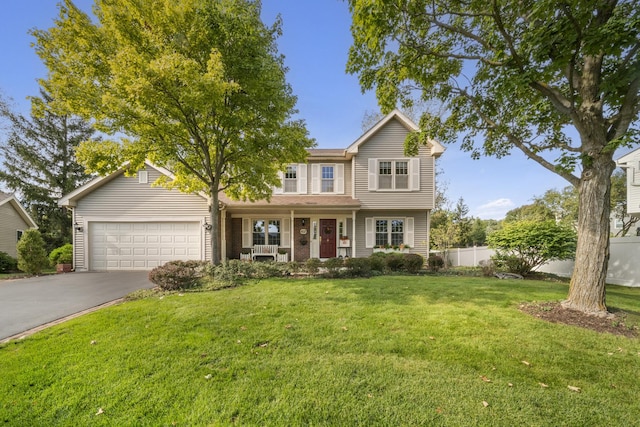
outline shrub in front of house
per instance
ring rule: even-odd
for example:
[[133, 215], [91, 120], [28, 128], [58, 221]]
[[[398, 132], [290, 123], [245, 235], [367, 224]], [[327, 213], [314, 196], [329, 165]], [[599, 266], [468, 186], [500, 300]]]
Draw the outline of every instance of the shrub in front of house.
[[73, 260], [73, 245], [68, 243], [51, 251], [49, 255], [49, 260], [52, 267], [56, 266], [58, 264], [72, 264]]
[[157, 267], [150, 271], [148, 276], [150, 281], [158, 286], [163, 290], [168, 291], [183, 290], [192, 288], [198, 285], [200, 280], [206, 275], [209, 263], [205, 261], [170, 261], [161, 266]]
[[403, 269], [410, 273], [414, 274], [419, 272], [422, 268], [424, 264], [424, 258], [420, 254], [410, 253], [406, 253], [402, 255], [403, 259]]
[[40, 274], [44, 267], [48, 266], [49, 262], [45, 248], [45, 243], [39, 230], [35, 229], [27, 229], [22, 235], [16, 247], [18, 255], [18, 269], [29, 274]]
[[322, 263], [318, 258], [310, 258], [305, 262], [305, 266], [304, 267], [305, 271], [311, 275], [315, 275], [317, 274]]
[[372, 264], [370, 258], [348, 258], [344, 261], [344, 265], [346, 269], [346, 275], [353, 277], [370, 277], [372, 274]]
[[385, 262], [386, 254], [381, 252], [377, 252], [372, 254], [368, 259], [371, 267], [371, 271], [376, 272], [382, 274], [385, 269]]
[[5, 252], [0, 251], [0, 273], [10, 273], [16, 271], [17, 267], [17, 260]]
[[332, 257], [334, 258], [330, 258], [323, 262], [322, 266], [326, 269], [325, 276], [331, 278], [336, 278], [340, 276], [342, 268], [344, 264], [342, 258]]
[[390, 272], [394, 272], [401, 271], [404, 266], [404, 261], [403, 254], [397, 253], [390, 253], [386, 255], [385, 260], [385, 264], [386, 270]]
[[439, 255], [432, 254], [428, 256], [427, 263], [430, 270], [436, 272], [443, 268], [444, 266], [444, 259]]

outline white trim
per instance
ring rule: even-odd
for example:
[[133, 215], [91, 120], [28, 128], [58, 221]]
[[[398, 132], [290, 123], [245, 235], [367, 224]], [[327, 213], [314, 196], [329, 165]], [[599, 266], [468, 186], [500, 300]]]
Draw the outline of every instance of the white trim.
[[311, 167], [312, 172], [311, 179], [312, 179], [311, 192], [313, 194], [320, 194], [319, 168], [320, 164], [312, 164]]
[[247, 217], [242, 217], [242, 249], [248, 248], [252, 247], [252, 227], [251, 218]]
[[408, 168], [409, 179], [409, 183], [408, 188], [409, 186], [410, 191], [420, 191], [420, 177], [421, 173], [420, 168], [420, 158], [410, 158]]
[[221, 247], [221, 253], [220, 255], [222, 260], [227, 260], [226, 241], [226, 209], [220, 209], [220, 216], [219, 220], [221, 224], [220, 240], [221, 242], [220, 249]]
[[368, 158], [368, 191], [377, 191], [378, 183], [378, 169], [377, 171], [378, 165], [378, 158]]
[[141, 171], [137, 171], [138, 179], [138, 183], [141, 184], [148, 184], [148, 171], [144, 170], [139, 170]]
[[344, 164], [340, 163], [336, 163], [334, 166], [334, 192], [337, 194], [345, 194], [344, 181]]

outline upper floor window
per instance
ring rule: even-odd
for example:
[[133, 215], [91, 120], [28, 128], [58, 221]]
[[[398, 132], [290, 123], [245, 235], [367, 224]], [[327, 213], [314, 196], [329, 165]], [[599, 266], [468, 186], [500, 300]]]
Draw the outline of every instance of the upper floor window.
[[378, 189], [408, 189], [409, 182], [408, 161], [389, 161], [385, 160], [383, 161], [379, 161], [378, 166]]
[[23, 234], [23, 230], [17, 230], [16, 233], [16, 239], [17, 243], [21, 239]]
[[325, 192], [334, 193], [334, 166], [325, 166], [324, 164], [321, 168], [321, 192]]
[[297, 175], [298, 169], [297, 165], [288, 165], [284, 177], [284, 193], [298, 193], [298, 180]]
[[390, 159], [369, 159], [369, 185], [368, 187], [370, 191], [387, 190], [416, 191], [420, 190], [420, 158], [394, 160]]

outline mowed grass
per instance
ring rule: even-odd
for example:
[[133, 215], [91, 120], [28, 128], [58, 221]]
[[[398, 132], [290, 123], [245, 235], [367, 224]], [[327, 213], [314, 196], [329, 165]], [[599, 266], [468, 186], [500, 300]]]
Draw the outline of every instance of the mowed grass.
[[[347, 280], [270, 280], [223, 291], [154, 296], [108, 308], [49, 329], [25, 339], [0, 345], [0, 424], [9, 426], [54, 425], [130, 426], [271, 425], [488, 425], [565, 426], [640, 425], [640, 340], [604, 334], [565, 325], [547, 323], [518, 311], [521, 302], [560, 300], [566, 296], [567, 285], [534, 281], [503, 281], [482, 278], [397, 276]], [[640, 289], [608, 288], [609, 306], [640, 314]]]

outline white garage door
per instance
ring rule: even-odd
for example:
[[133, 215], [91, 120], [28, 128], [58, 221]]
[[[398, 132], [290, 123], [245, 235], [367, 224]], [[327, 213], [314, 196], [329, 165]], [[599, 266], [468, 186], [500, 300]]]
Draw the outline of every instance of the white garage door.
[[90, 263], [90, 270], [150, 270], [171, 260], [201, 260], [201, 225], [196, 222], [166, 223], [162, 222], [152, 223], [96, 223], [90, 223], [89, 231]]

